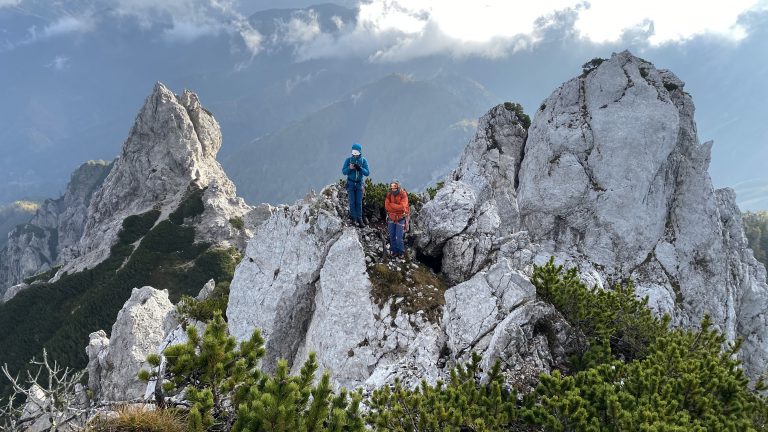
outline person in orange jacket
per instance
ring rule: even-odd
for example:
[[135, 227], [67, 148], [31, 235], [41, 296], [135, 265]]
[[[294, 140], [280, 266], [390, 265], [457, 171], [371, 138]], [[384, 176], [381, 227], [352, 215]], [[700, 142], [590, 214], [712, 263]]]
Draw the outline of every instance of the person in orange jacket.
[[387, 228], [390, 247], [390, 255], [394, 257], [402, 257], [404, 253], [404, 233], [409, 212], [409, 207], [407, 193], [400, 185], [399, 181], [395, 180], [390, 183], [390, 189], [385, 198], [385, 210], [387, 214]]

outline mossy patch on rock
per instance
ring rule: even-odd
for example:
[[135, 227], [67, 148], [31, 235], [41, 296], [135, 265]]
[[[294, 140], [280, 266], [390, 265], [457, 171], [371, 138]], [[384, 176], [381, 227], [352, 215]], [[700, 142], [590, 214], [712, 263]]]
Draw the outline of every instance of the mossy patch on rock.
[[378, 263], [368, 267], [368, 272], [372, 285], [372, 295], [376, 303], [382, 308], [391, 299], [390, 312], [396, 314], [398, 310], [408, 314], [414, 314], [421, 311], [430, 322], [438, 322], [442, 314], [442, 308], [445, 303], [444, 293], [447, 288], [446, 282], [438, 275], [432, 272], [428, 267], [405, 260], [393, 260], [387, 263]]

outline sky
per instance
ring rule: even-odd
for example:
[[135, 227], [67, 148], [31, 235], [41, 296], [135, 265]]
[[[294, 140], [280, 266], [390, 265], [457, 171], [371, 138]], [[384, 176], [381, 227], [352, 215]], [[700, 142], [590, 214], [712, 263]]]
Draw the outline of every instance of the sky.
[[[0, 0], [0, 14], [23, 13], [35, 19], [15, 24], [0, 20], [0, 90], [15, 91], [11, 86], [33, 78], [19, 74], [3, 77], [4, 62], [24, 62], [55, 77], [75, 70], [84, 53], [76, 51], [91, 39], [108, 35], [113, 28], [129, 27], [138, 33], [155, 31], [152, 41], [168, 50], [201, 49], [195, 54], [205, 59], [205, 42], [215, 38], [229, 40], [229, 54], [239, 60], [232, 63], [233, 73], [270, 60], [277, 46], [288, 47], [293, 62], [301, 64], [323, 61], [358, 61], [391, 67], [439, 58], [475, 77], [484, 77], [489, 90], [506, 97], [510, 87], [502, 86], [492, 72], [524, 69], [520, 77], [551, 79], [550, 90], [577, 73], [569, 65], [628, 48], [662, 68], [670, 68], [686, 82], [696, 104], [699, 140], [716, 140], [710, 172], [716, 186], [768, 185], [768, 130], [764, 100], [768, 97], [768, 0], [733, 0], [725, 2], [678, 1], [556, 0], [545, 1], [489, 0], [456, 1], [434, 0], [346, 0], [333, 3], [357, 10], [354, 22], [337, 19], [333, 30], [323, 29], [310, 11], [276, 24], [274, 32], [263, 34], [247, 19], [253, 13], [273, 8], [308, 7], [318, 2], [298, 0]], [[113, 56], [99, 60], [120, 66], [123, 60], [117, 48]], [[42, 134], [30, 142], [45, 148], [53, 138]], [[0, 141], [13, 126], [0, 122]], [[32, 54], [53, 46], [44, 61]], [[65, 122], [39, 106], [52, 123]], [[185, 68], [197, 68], [192, 58]], [[558, 62], [570, 67], [559, 72]], [[542, 101], [549, 93], [543, 92], [537, 99]], [[105, 83], [115, 77], [103, 76]], [[28, 104], [57, 103], [34, 101]]]

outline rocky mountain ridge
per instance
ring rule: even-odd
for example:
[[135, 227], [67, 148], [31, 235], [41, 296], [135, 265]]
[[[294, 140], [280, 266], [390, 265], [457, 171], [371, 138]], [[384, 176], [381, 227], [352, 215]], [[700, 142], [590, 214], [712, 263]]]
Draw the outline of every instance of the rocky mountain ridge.
[[[741, 356], [746, 374], [756, 379], [768, 361], [765, 270], [748, 249], [733, 191], [714, 189], [707, 174], [711, 143], [698, 143], [691, 99], [677, 76], [623, 51], [564, 84], [543, 101], [531, 122], [514, 103], [496, 106], [483, 116], [456, 169], [434, 196], [423, 193], [414, 205], [407, 260], [390, 260], [381, 244], [380, 224], [372, 218], [367, 229], [354, 228], [347, 222], [345, 189], [336, 183], [295, 203], [243, 213], [253, 230], [232, 280], [226, 314], [231, 335], [242, 341], [259, 328], [267, 341], [264, 368], [270, 371], [280, 357], [287, 359], [295, 372], [312, 351], [338, 386], [375, 388], [399, 379], [410, 385], [442, 379], [451, 366], [479, 353], [485, 369], [499, 359], [509, 385], [530, 390], [540, 373], [560, 368], [571, 350], [573, 328], [552, 305], [538, 299], [530, 279], [534, 265], [542, 265], [552, 257], [569, 267], [577, 266], [582, 281], [601, 290], [631, 280], [656, 312], [670, 314], [675, 325], [696, 326], [706, 313], [729, 340], [744, 337]], [[151, 396], [151, 391], [133, 379], [149, 354], [160, 353], [173, 341], [182, 340], [167, 293], [148, 287], [134, 290], [108, 337], [105, 331], [92, 333], [88, 351], [92, 390], [105, 401], [130, 400]], [[179, 142], [200, 143], [188, 159], [171, 158], [172, 166], [193, 167], [195, 156], [204, 160], [217, 141], [215, 135], [198, 133], [194, 127], [212, 121], [188, 94], [179, 98], [156, 87], [133, 130], [160, 132], [160, 143], [171, 148]], [[130, 194], [131, 174], [117, 161], [102, 188], [87, 226], [96, 227], [126, 213], [150, 208], [151, 196]], [[72, 270], [98, 255], [97, 244], [119, 235], [106, 229], [79, 244], [93, 247], [81, 249]], [[217, 165], [208, 164], [209, 171], [181, 170], [189, 181], [208, 179], [208, 191], [216, 189]], [[178, 204], [177, 194], [151, 187], [159, 201]], [[163, 116], [146, 130], [141, 122], [159, 106]], [[151, 182], [153, 165], [136, 161]], [[210, 233], [216, 223], [196, 225]], [[183, 119], [181, 129], [168, 119]]]
[[[512, 368], [549, 372], [567, 350], [567, 326], [547, 305], [538, 302], [529, 280], [533, 264], [543, 264], [551, 255], [568, 266], [578, 266], [585, 283], [606, 289], [621, 281], [634, 280], [639, 295], [648, 296], [651, 308], [671, 315], [676, 325], [695, 326], [707, 313], [728, 338], [744, 337], [743, 359], [745, 372], [755, 379], [766, 363], [765, 295], [764, 271], [747, 248], [732, 190], [714, 190], [707, 173], [711, 143], [699, 144], [693, 119], [693, 102], [678, 77], [624, 51], [564, 84], [541, 104], [528, 131], [513, 105], [494, 107], [481, 121], [454, 174], [420, 212], [414, 223], [415, 251], [435, 261], [452, 287], [446, 291], [442, 320], [431, 324], [415, 316], [396, 316], [394, 325], [386, 324], [387, 311], [371, 302], [371, 279], [359, 239], [344, 223], [343, 212], [332, 212], [332, 188], [272, 216], [253, 237], [232, 282], [228, 315], [233, 335], [242, 340], [256, 327], [277, 341], [267, 346], [268, 356], [288, 358], [298, 365], [307, 351], [318, 351], [318, 360], [343, 386], [382, 385], [395, 376], [387, 371], [414, 365], [448, 364], [466, 359], [470, 351], [480, 352], [486, 365], [499, 358]], [[436, 370], [414, 376], [435, 380]], [[405, 337], [405, 345], [391, 345], [392, 338]]]

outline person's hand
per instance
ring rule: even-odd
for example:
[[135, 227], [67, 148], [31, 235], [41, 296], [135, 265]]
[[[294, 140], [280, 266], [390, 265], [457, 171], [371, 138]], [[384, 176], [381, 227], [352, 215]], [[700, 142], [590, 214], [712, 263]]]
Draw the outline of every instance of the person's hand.
[[356, 169], [355, 166], [355, 164], [351, 163], [349, 165], [349, 169], [353, 170]]

